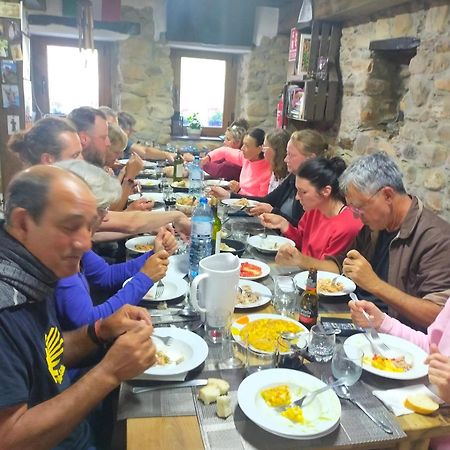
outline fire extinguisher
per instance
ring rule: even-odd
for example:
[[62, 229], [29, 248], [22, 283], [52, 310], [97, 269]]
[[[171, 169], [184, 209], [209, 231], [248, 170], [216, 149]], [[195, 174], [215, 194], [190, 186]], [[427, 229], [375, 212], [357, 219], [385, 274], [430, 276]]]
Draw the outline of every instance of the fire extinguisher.
[[277, 104], [276, 113], [276, 128], [280, 128], [279, 129], [283, 128], [286, 124], [285, 118], [283, 113], [284, 105], [284, 98], [283, 94], [280, 94], [279, 100]]

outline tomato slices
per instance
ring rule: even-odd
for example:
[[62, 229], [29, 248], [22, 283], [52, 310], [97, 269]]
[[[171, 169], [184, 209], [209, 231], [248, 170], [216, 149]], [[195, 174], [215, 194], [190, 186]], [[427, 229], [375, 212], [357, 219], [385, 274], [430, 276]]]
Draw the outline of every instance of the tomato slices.
[[262, 268], [259, 266], [246, 262], [242, 263], [241, 262], [240, 271], [240, 276], [243, 277], [255, 277], [260, 276], [262, 272]]

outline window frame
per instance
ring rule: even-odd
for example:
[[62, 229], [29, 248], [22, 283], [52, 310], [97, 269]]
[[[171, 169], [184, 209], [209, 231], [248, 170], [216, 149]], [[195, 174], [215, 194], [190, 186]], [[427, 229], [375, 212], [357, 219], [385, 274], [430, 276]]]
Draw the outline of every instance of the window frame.
[[202, 136], [209, 137], [218, 137], [224, 134], [227, 127], [234, 121], [234, 113], [236, 93], [237, 67], [236, 55], [222, 52], [210, 52], [198, 50], [189, 50], [172, 48], [170, 56], [172, 64], [174, 76], [173, 93], [174, 111], [180, 111], [180, 87], [181, 65], [181, 58], [186, 57], [204, 59], [210, 59], [223, 60], [226, 62], [225, 85], [223, 112], [223, 127], [202, 127]]
[[[49, 114], [48, 66], [47, 55], [47, 46], [51, 45], [71, 47], [79, 47], [78, 40], [67, 38], [47, 36], [31, 36], [31, 57], [33, 96], [33, 108], [37, 114], [37, 119], [42, 114]], [[115, 74], [113, 68], [118, 66], [116, 45], [112, 42], [95, 41], [95, 47], [98, 52], [99, 86], [99, 105], [111, 105], [113, 99], [112, 88], [116, 83]]]

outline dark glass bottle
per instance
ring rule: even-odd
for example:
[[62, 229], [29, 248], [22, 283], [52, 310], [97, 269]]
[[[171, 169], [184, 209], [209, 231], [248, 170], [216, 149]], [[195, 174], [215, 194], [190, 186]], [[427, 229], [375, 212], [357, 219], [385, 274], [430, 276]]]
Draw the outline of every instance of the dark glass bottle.
[[300, 297], [299, 304], [299, 322], [309, 329], [316, 324], [318, 316], [318, 309], [319, 297], [317, 291], [317, 270], [312, 267], [309, 271], [305, 289]]
[[175, 157], [173, 165], [174, 170], [173, 171], [173, 181], [177, 182], [182, 181], [183, 177], [184, 162], [179, 151], [177, 151], [176, 157]]

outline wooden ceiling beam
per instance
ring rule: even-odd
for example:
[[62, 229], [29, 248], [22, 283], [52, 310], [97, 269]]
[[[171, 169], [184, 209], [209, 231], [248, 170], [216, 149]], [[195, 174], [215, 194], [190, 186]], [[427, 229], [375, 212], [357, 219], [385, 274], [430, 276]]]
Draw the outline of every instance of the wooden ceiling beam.
[[357, 19], [368, 16], [399, 5], [411, 2], [412, 0], [313, 0], [314, 19], [319, 20], [344, 21], [347, 20]]

